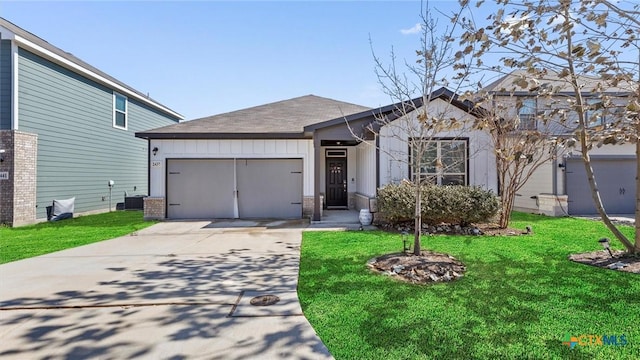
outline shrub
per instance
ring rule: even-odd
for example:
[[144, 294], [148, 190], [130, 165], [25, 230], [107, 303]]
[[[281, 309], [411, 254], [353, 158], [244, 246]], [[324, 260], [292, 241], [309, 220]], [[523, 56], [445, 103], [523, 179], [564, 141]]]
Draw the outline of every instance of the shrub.
[[[499, 203], [495, 195], [490, 191], [475, 187], [453, 185], [448, 186], [422, 185], [422, 205], [421, 210], [423, 223], [433, 225], [443, 223], [465, 225], [472, 223], [485, 222], [495, 216], [499, 209]], [[382, 187], [378, 191], [377, 202], [379, 210], [387, 221], [395, 223], [414, 219], [415, 197], [415, 185], [408, 182], [403, 182], [398, 185], [393, 184]]]

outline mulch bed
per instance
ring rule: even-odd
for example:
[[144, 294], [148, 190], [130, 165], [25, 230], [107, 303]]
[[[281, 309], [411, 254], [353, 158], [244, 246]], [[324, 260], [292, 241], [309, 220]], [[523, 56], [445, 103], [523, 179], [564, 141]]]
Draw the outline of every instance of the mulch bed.
[[[368, 261], [367, 266], [373, 271], [404, 281], [416, 284], [425, 284], [452, 281], [463, 277], [466, 267], [462, 262], [447, 254], [430, 251], [422, 251], [421, 255], [417, 256], [410, 253], [396, 253], [379, 256]], [[593, 266], [614, 270], [640, 274], [640, 256], [632, 256], [621, 250], [613, 251], [613, 257], [606, 251], [602, 250], [587, 253], [571, 254], [569, 260]], [[462, 235], [516, 236], [532, 234], [535, 229], [521, 230], [509, 228], [503, 230], [493, 223], [474, 224], [468, 227], [452, 226], [443, 224], [436, 226], [423, 225], [422, 234], [427, 235], [449, 234]], [[384, 230], [397, 233], [405, 232], [413, 237], [413, 222], [406, 222], [401, 224], [382, 226]]]
[[593, 266], [614, 270], [640, 274], [640, 256], [636, 256], [630, 255], [625, 252], [620, 250], [612, 251], [613, 257], [605, 250], [602, 250], [593, 252], [569, 255], [569, 260]]
[[367, 264], [371, 270], [393, 277], [399, 280], [410, 282], [416, 284], [423, 284], [439, 282], [447, 282], [461, 278], [466, 270], [465, 265], [450, 255], [428, 251], [422, 251], [420, 256], [403, 253], [397, 253], [384, 255], [370, 260]]
[[[488, 235], [492, 236], [501, 235], [511, 236], [518, 235], [524, 235], [528, 234], [526, 230], [520, 230], [511, 228], [501, 229], [496, 223], [480, 223], [478, 224], [472, 224], [468, 226], [464, 226], [444, 224], [434, 225], [423, 224], [421, 233], [424, 235], [468, 235], [477, 236]], [[401, 233], [405, 232], [412, 235], [414, 232], [414, 221], [407, 221], [394, 224], [385, 223], [377, 224], [378, 227], [385, 231], [395, 233]]]

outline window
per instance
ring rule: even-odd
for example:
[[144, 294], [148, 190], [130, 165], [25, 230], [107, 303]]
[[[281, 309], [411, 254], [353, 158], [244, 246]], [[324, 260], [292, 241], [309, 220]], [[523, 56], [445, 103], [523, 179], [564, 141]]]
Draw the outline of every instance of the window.
[[536, 100], [532, 98], [523, 99], [518, 109], [518, 116], [520, 120], [519, 129], [522, 130], [534, 130], [537, 128], [536, 115]]
[[591, 99], [587, 99], [587, 109], [585, 112], [585, 119], [587, 127], [592, 127], [601, 126], [605, 124], [606, 117], [605, 116], [604, 110], [602, 106], [602, 99], [593, 98]]
[[433, 184], [442, 185], [467, 185], [467, 140], [422, 140], [422, 155], [419, 159], [420, 151], [417, 141], [412, 142], [411, 149], [411, 173], [413, 178], [420, 175], [421, 181], [429, 182]]
[[113, 95], [113, 126], [117, 128], [127, 129], [127, 98], [124, 96], [114, 92]]

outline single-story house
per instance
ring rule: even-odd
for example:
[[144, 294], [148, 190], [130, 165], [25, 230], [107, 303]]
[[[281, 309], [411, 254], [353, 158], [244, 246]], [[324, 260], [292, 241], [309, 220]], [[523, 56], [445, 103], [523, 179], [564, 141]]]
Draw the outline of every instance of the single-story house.
[[[487, 146], [486, 134], [476, 131], [443, 131], [431, 134], [426, 138], [430, 151], [422, 156], [426, 163], [452, 161], [450, 172], [434, 165], [416, 169], [411, 169], [411, 143], [418, 140], [408, 129], [417, 124], [415, 112], [400, 112], [401, 104], [394, 104], [374, 109], [312, 95], [300, 97], [140, 132], [135, 136], [148, 140], [150, 152], [149, 175], [149, 196], [145, 200], [145, 217], [160, 219], [215, 218], [298, 218], [309, 215], [313, 220], [320, 220], [322, 209], [357, 209], [368, 208], [379, 187], [415, 176], [426, 176], [439, 184], [454, 183], [479, 186], [497, 192], [497, 179], [493, 152]], [[428, 109], [464, 123], [473, 119], [473, 107], [469, 102], [461, 101], [449, 90], [442, 88], [430, 94]], [[424, 105], [421, 97], [411, 102], [416, 109]]]

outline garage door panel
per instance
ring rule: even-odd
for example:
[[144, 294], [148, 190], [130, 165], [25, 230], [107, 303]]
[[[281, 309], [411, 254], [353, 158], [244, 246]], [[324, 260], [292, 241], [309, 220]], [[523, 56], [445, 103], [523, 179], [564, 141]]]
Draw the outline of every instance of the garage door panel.
[[168, 217], [174, 219], [205, 218], [234, 218], [234, 210], [233, 188], [234, 182], [234, 167], [233, 160], [202, 160], [182, 159], [178, 160], [168, 160], [167, 167], [167, 191]]
[[[635, 213], [635, 159], [602, 159], [592, 158], [592, 165], [604, 208], [610, 214]], [[582, 159], [568, 159], [566, 170], [567, 193], [569, 202], [569, 213], [573, 215], [590, 214], [597, 214], [591, 195], [591, 191]]]
[[236, 164], [239, 214], [241, 218], [300, 218], [302, 214], [302, 170], [303, 164], [301, 159], [238, 159]]

